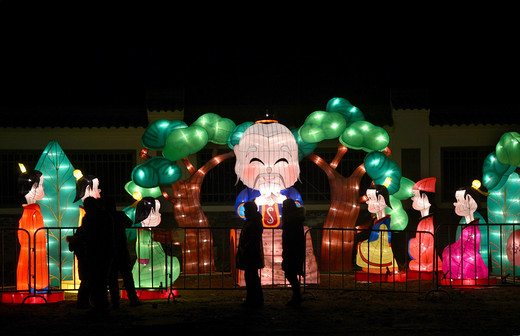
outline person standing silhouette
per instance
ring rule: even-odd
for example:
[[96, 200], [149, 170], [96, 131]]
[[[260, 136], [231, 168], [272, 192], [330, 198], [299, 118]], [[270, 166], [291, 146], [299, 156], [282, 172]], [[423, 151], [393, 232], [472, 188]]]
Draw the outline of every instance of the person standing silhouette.
[[292, 289], [292, 299], [286, 304], [290, 306], [299, 306], [301, 303], [301, 296], [299, 276], [304, 276], [305, 248], [305, 238], [303, 224], [305, 217], [305, 211], [303, 207], [298, 208], [294, 200], [290, 199], [283, 200], [282, 213], [282, 267], [286, 278], [290, 284]]
[[131, 227], [133, 223], [131, 219], [123, 212], [117, 210], [116, 205], [112, 198], [105, 199], [106, 208], [113, 222], [114, 250], [114, 257], [110, 267], [108, 282], [110, 297], [113, 309], [119, 308], [120, 299], [119, 290], [119, 274], [121, 275], [126, 292], [131, 306], [137, 306], [142, 304], [138, 298], [132, 273], [132, 268], [129, 251], [127, 244], [126, 229]]
[[236, 264], [238, 269], [244, 270], [244, 275], [247, 294], [243, 305], [247, 307], [258, 307], [263, 305], [263, 292], [259, 275], [258, 270], [264, 267], [264, 259], [262, 233], [263, 233], [262, 217], [258, 210], [257, 205], [252, 201], [244, 203], [245, 218], [245, 222], [240, 235], [236, 260]]

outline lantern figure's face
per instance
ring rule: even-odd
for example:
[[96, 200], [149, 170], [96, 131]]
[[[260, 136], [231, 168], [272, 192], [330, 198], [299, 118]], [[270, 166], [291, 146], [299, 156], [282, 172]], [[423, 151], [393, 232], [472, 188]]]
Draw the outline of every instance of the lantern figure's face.
[[286, 126], [277, 123], [263, 124], [259, 123], [251, 126], [246, 130], [238, 145], [233, 148], [236, 156], [236, 162], [235, 171], [240, 180], [248, 187], [252, 189], [259, 190], [262, 195], [277, 193], [292, 186], [297, 181], [300, 171], [298, 157], [298, 147], [294, 136]]
[[413, 195], [411, 199], [412, 201], [412, 208], [415, 210], [419, 211], [427, 209], [429, 209], [431, 205], [426, 195], [421, 195], [420, 191], [418, 190], [413, 190]]
[[154, 227], [158, 226], [161, 222], [160, 203], [158, 200], [155, 200], [155, 209], [152, 208], [148, 216], [145, 220], [140, 223], [144, 227]]
[[463, 217], [465, 216], [469, 216], [474, 213], [477, 209], [477, 205], [474, 199], [468, 194], [465, 197], [464, 194], [467, 193], [463, 190], [457, 190], [455, 195], [456, 201], [457, 202], [453, 203], [455, 207], [455, 213], [459, 216]]
[[366, 203], [368, 207], [368, 211], [375, 214], [380, 213], [386, 209], [386, 204], [384, 200], [384, 197], [380, 195], [378, 196], [375, 189], [367, 189], [366, 195], [367, 199]]
[[96, 199], [98, 199], [101, 197], [100, 192], [101, 194], [101, 190], [99, 187], [99, 180], [98, 178], [94, 178], [92, 181], [92, 187], [88, 186], [86, 187], [84, 195], [82, 198], [82, 200], [83, 200], [88, 197], [92, 197]]
[[44, 175], [40, 176], [40, 180], [37, 187], [33, 187], [34, 191], [34, 201], [38, 201], [43, 199], [45, 195], [43, 183], [44, 181], [44, 177], [42, 176]]

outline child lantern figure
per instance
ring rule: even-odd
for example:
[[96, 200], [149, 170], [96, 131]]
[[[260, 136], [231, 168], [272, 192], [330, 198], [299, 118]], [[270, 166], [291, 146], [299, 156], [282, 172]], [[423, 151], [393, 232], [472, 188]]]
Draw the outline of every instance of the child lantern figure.
[[368, 240], [358, 243], [357, 250], [357, 258], [356, 265], [362, 268], [363, 272], [372, 273], [381, 273], [394, 272], [398, 270], [398, 266], [394, 257], [391, 245], [391, 239], [390, 224], [391, 220], [390, 215], [385, 214], [386, 207], [390, 206], [389, 195], [388, 191], [385, 185], [373, 185], [368, 188], [366, 193], [367, 199], [368, 211], [376, 215], [376, 218], [372, 226]]
[[18, 237], [20, 245], [20, 252], [17, 269], [17, 290], [41, 290], [48, 289], [49, 285], [49, 275], [47, 259], [46, 240], [46, 233], [44, 229], [44, 223], [39, 204], [35, 203], [44, 198], [43, 176], [41, 172], [36, 170], [31, 171], [27, 171], [23, 164], [19, 164], [21, 172], [18, 181], [20, 194], [25, 198], [27, 204], [23, 204], [23, 213], [19, 223]]
[[466, 225], [462, 227], [460, 238], [454, 243], [446, 247], [443, 252], [443, 265], [442, 270], [447, 278], [460, 280], [469, 279], [473, 280], [487, 278], [488, 274], [488, 270], [480, 253], [481, 234], [478, 226], [479, 220], [473, 216], [478, 207], [480, 198], [479, 193], [487, 196], [487, 192], [481, 190], [479, 181], [474, 181], [472, 187], [464, 187], [457, 190], [455, 195], [456, 201], [454, 204], [456, 214], [465, 218]]
[[413, 187], [412, 205], [413, 209], [419, 211], [421, 215], [417, 228], [417, 235], [413, 238], [409, 240], [408, 248], [409, 255], [412, 260], [409, 263], [409, 269], [413, 271], [432, 272], [441, 268], [442, 263], [438, 255], [437, 261], [434, 265], [435, 255], [434, 223], [433, 214], [429, 211], [432, 205], [435, 189], [436, 177], [430, 177], [418, 181]]
[[140, 200], [140, 195], [136, 195], [139, 200], [136, 206], [135, 220], [135, 224], [140, 224], [142, 228], [138, 230], [136, 248], [137, 259], [135, 263], [132, 271], [136, 287], [141, 288], [167, 288], [179, 277], [180, 271], [180, 264], [176, 257], [171, 258], [171, 264], [167, 264], [167, 258], [161, 243], [153, 240], [153, 235], [152, 228], [156, 227], [161, 223], [160, 202], [152, 197], [145, 197]]

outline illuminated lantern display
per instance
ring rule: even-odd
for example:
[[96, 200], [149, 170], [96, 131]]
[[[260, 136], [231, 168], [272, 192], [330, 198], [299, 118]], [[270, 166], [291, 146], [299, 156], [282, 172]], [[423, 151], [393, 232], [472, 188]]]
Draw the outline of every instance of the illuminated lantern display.
[[[387, 176], [392, 176], [390, 201], [392, 208], [387, 207], [387, 214], [391, 215], [392, 229], [399, 230], [406, 228], [408, 218], [402, 206], [401, 201], [411, 197], [411, 191], [410, 180], [402, 177], [400, 170], [388, 157], [392, 153], [388, 147], [389, 139], [387, 132], [382, 128], [374, 125], [364, 119], [363, 113], [346, 99], [337, 97], [329, 100], [326, 107], [326, 111], [317, 111], [310, 114], [295, 135], [301, 157], [305, 157], [317, 165], [326, 175], [329, 180], [331, 204], [323, 228], [325, 229], [322, 236], [320, 270], [325, 271], [340, 271], [351, 270], [355, 261], [354, 257], [356, 248], [354, 240], [361, 203], [365, 202], [364, 196], [360, 194], [360, 183], [365, 174], [369, 175], [367, 167], [369, 167], [372, 179], [378, 178], [377, 184], [382, 184]], [[353, 170], [350, 176], [343, 176], [337, 169], [342, 159], [350, 150], [363, 151], [368, 153], [363, 163]], [[318, 142], [337, 138], [340, 142], [335, 156], [329, 163], [313, 152]], [[378, 153], [387, 157], [383, 159], [379, 158]]]
[[507, 257], [510, 262], [515, 266], [520, 266], [520, 229], [517, 229], [510, 235], [507, 241]]
[[488, 219], [490, 266], [492, 274], [503, 277], [517, 277], [520, 273], [520, 269], [510, 257], [512, 256], [509, 242], [513, 241], [511, 237], [518, 228], [514, 224], [520, 223], [520, 178], [517, 170], [520, 163], [520, 135], [516, 132], [508, 132], [501, 136], [493, 152], [488, 155], [483, 164], [483, 183], [489, 191], [489, 195], [487, 199], [487, 215]]
[[367, 199], [368, 211], [376, 215], [376, 219], [373, 224], [370, 230], [368, 239], [358, 243], [356, 263], [365, 273], [371, 273], [386, 274], [388, 271], [393, 273], [398, 271], [398, 266], [395, 260], [391, 246], [391, 238], [390, 225], [390, 216], [385, 214], [386, 208], [390, 205], [388, 189], [383, 185], [375, 185], [367, 188]]
[[75, 184], [75, 179], [73, 175], [74, 168], [66, 155], [57, 142], [51, 141], [44, 150], [38, 162], [35, 167], [35, 169], [42, 172], [44, 179], [45, 197], [38, 201], [45, 224], [47, 236], [47, 247], [50, 283], [53, 286], [61, 286], [62, 289], [70, 288], [75, 286], [74, 281], [79, 279], [73, 277], [74, 255], [68, 248], [66, 237], [73, 234], [73, 228], [78, 227], [78, 204], [74, 204]]
[[[210, 142], [219, 145], [226, 145], [232, 132], [236, 126], [230, 119], [224, 118], [212, 113], [208, 113], [201, 116], [190, 126], [181, 121], [158, 120], [150, 124], [143, 135], [141, 141], [144, 148], [140, 153], [145, 162], [135, 167], [132, 173], [132, 180], [138, 187], [150, 189], [160, 187], [163, 197], [173, 205], [174, 216], [179, 227], [185, 228], [185, 238], [182, 243], [183, 255], [183, 271], [187, 274], [209, 273], [214, 271], [212, 238], [208, 220], [203, 211], [200, 202], [200, 187], [207, 173], [221, 162], [234, 156], [232, 151], [223, 154], [217, 155], [197, 169], [190, 161], [189, 155], [197, 153]], [[176, 161], [182, 162], [188, 172], [188, 177], [182, 180], [183, 174]], [[162, 156], [150, 157], [149, 150], [162, 150]], [[164, 186], [169, 186], [173, 189], [171, 193]]]
[[475, 184], [471, 187], [467, 188], [461, 188], [455, 192], [455, 197], [456, 201], [454, 204], [456, 214], [465, 218], [467, 225], [461, 230], [461, 234], [458, 240], [444, 249], [442, 256], [443, 265], [442, 270], [446, 278], [453, 280], [470, 280], [477, 284], [479, 280], [488, 278], [488, 269], [480, 253], [481, 237], [480, 230], [478, 225], [479, 219], [474, 216], [479, 204], [479, 193], [485, 193], [479, 190], [480, 186]]
[[[244, 220], [244, 204], [249, 201], [254, 200], [258, 207], [262, 217], [264, 227], [277, 230], [264, 230], [263, 236], [264, 246], [265, 266], [261, 271], [262, 283], [285, 283], [285, 277], [281, 267], [281, 229], [282, 204], [285, 199], [290, 198], [294, 200], [298, 206], [302, 206], [302, 199], [299, 193], [293, 186], [299, 176], [300, 171], [299, 162], [298, 145], [292, 132], [285, 126], [269, 118], [269, 120], [259, 121], [246, 128], [238, 143], [234, 147], [236, 159], [235, 172], [246, 188], [240, 192], [236, 200], [235, 209], [238, 216]], [[307, 270], [306, 282], [311, 283], [317, 281], [317, 266], [312, 249], [312, 242], [307, 234]]]
[[[148, 288], [153, 289], [160, 288], [164, 289], [169, 287], [179, 276], [180, 272], [180, 265], [177, 257], [167, 257], [160, 242], [154, 242], [151, 228], [158, 226], [161, 221], [160, 206], [160, 202], [152, 197], [144, 197], [137, 203], [135, 213], [135, 224], [140, 223], [142, 228], [137, 230], [136, 252], [137, 258], [132, 271], [136, 288]], [[171, 264], [166, 263], [171, 259]]]
[[[413, 271], [428, 272], [436, 271], [442, 269], [442, 262], [440, 258], [435, 252], [435, 245], [434, 232], [435, 230], [433, 216], [430, 212], [430, 208], [432, 204], [435, 191], [436, 177], [431, 177], [419, 181], [414, 185], [413, 189], [412, 206], [414, 210], [420, 211], [421, 217], [416, 229], [417, 233], [415, 237], [409, 240], [408, 249], [409, 255], [412, 260], [409, 263], [409, 269]], [[435, 256], [437, 260], [434, 264]]]
[[49, 289], [49, 275], [47, 259], [47, 242], [43, 218], [40, 207], [36, 202], [44, 198], [45, 195], [43, 182], [44, 178], [41, 172], [36, 170], [32, 171], [27, 171], [23, 165], [20, 165], [21, 171], [18, 181], [20, 194], [25, 198], [27, 203], [23, 205], [23, 213], [19, 223], [18, 239], [20, 244], [20, 251], [17, 272], [17, 290], [22, 291], [26, 291], [31, 290], [31, 292], [45, 290]]

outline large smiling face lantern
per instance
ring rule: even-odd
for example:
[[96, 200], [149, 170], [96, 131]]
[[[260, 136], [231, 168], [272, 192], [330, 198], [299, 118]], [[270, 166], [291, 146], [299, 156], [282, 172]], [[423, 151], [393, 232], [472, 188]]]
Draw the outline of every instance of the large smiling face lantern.
[[235, 171], [238, 177], [247, 187], [239, 195], [236, 202], [236, 211], [240, 217], [244, 218], [243, 205], [248, 201], [254, 199], [264, 219], [264, 227], [279, 227], [280, 205], [287, 198], [292, 198], [301, 206], [301, 195], [292, 187], [297, 180], [300, 172], [298, 153], [298, 146], [294, 136], [287, 127], [276, 122], [258, 122], [247, 128], [239, 142], [234, 148], [236, 159]]

